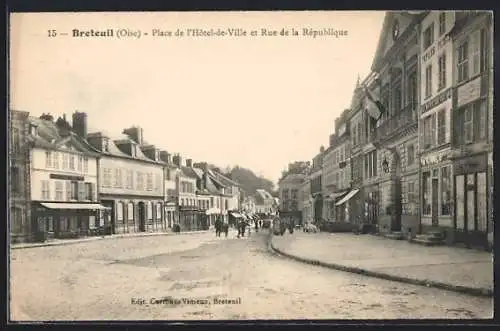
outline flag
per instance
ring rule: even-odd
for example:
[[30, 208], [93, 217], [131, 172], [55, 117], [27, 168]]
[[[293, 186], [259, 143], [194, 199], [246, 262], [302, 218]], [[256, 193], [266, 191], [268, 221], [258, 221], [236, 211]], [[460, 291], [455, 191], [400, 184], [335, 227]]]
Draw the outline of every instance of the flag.
[[385, 108], [379, 100], [380, 99], [376, 97], [371, 94], [366, 87], [364, 87], [364, 91], [367, 98], [367, 102], [366, 106], [368, 114], [377, 120], [379, 119], [381, 115], [385, 112]]

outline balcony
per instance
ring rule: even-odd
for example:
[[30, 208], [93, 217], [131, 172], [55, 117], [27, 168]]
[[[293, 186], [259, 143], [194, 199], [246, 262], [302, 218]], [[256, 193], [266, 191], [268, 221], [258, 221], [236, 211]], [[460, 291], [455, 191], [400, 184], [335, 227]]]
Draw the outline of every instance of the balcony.
[[380, 126], [375, 129], [373, 137], [373, 142], [381, 142], [386, 141], [400, 134], [404, 129], [416, 126], [418, 121], [416, 108], [414, 104], [409, 104], [400, 112], [394, 116], [390, 118], [385, 120]]

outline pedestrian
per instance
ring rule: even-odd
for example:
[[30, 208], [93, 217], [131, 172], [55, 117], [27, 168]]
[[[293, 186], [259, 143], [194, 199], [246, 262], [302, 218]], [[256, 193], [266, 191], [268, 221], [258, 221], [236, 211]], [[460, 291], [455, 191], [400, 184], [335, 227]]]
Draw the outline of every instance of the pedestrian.
[[220, 218], [217, 218], [216, 222], [215, 223], [216, 237], [220, 237], [221, 229], [222, 226]]
[[223, 225], [223, 230], [225, 234], [226, 239], [228, 236], [229, 224], [228, 224], [224, 222]]
[[255, 229], [257, 233], [258, 231], [259, 227], [258, 224], [259, 226], [258, 222], [259, 221], [254, 221], [255, 225]]

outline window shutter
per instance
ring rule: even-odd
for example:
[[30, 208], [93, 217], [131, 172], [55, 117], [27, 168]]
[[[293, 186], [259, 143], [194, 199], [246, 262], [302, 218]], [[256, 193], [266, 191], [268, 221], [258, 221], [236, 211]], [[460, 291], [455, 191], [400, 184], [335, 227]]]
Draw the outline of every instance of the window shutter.
[[95, 195], [96, 189], [96, 184], [92, 183], [90, 185], [90, 190], [89, 194], [90, 196], [90, 200], [94, 201], [97, 200]]

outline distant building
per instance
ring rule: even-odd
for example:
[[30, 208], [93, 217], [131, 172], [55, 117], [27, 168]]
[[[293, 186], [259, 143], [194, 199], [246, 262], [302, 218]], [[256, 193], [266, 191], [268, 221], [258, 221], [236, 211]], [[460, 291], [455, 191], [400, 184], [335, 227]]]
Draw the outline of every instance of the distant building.
[[300, 190], [308, 172], [310, 163], [308, 162], [297, 162], [289, 164], [288, 169], [278, 183], [279, 189], [279, 208], [280, 216], [282, 217], [294, 219], [296, 223], [300, 223], [302, 219], [302, 213], [300, 207]]
[[314, 222], [319, 222], [325, 218], [323, 211], [324, 200], [323, 193], [323, 181], [322, 177], [323, 167], [323, 161], [325, 150], [323, 146], [321, 146], [320, 151], [313, 159], [312, 166], [310, 174], [310, 179], [311, 183], [310, 188], [310, 193], [313, 199], [313, 218]]
[[274, 214], [276, 211], [274, 204], [274, 198], [270, 193], [263, 189], [257, 189], [255, 195], [255, 205], [256, 213], [267, 214]]

